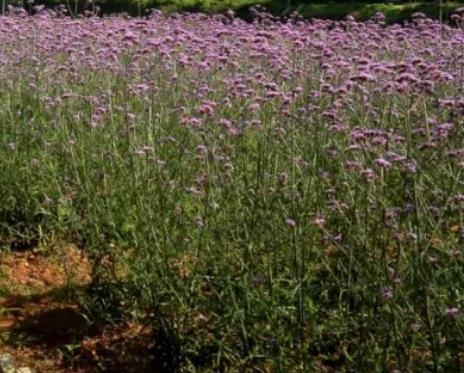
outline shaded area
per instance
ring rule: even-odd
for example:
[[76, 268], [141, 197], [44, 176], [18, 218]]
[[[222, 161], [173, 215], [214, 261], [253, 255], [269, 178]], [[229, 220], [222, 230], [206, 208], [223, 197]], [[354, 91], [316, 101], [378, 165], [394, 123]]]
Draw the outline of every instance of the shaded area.
[[[122, 323], [118, 325], [90, 325], [79, 307], [62, 299], [67, 290], [58, 289], [50, 292], [31, 296], [12, 295], [2, 300], [0, 306], [3, 311], [0, 317], [0, 345], [3, 351], [3, 345], [9, 347], [19, 361], [29, 364], [40, 372], [50, 370], [49, 366], [43, 367], [41, 359], [46, 356], [53, 361], [53, 371], [80, 372], [91, 372], [96, 371], [116, 372], [120, 371], [122, 365], [127, 372], [154, 371], [154, 340], [152, 330], [135, 323]], [[34, 362], [34, 356], [40, 357]]]
[[[125, 372], [164, 371], [162, 367], [166, 365], [158, 359], [156, 367], [154, 357], [155, 347], [154, 342], [155, 338], [152, 329], [137, 323], [125, 322], [113, 323], [93, 323], [85, 316], [87, 312], [79, 306], [77, 296], [88, 293], [91, 286], [89, 279], [90, 267], [86, 265], [86, 260], [74, 247], [67, 247], [62, 254], [71, 263], [77, 283], [73, 285], [66, 283], [65, 275], [69, 275], [55, 258], [31, 252], [10, 252], [1, 254], [0, 269], [5, 291], [0, 294], [0, 350], [15, 357], [21, 365], [28, 365], [38, 372], [120, 372], [123, 366]], [[72, 258], [80, 259], [80, 263], [72, 263]], [[156, 350], [163, 351], [163, 347], [156, 346]]]
[[17, 334], [23, 346], [44, 345], [50, 348], [56, 348], [60, 346], [75, 343], [83, 338], [88, 332], [88, 326], [84, 317], [75, 307], [67, 306], [57, 306], [57, 307], [27, 316], [20, 320], [12, 331], [13, 334]]

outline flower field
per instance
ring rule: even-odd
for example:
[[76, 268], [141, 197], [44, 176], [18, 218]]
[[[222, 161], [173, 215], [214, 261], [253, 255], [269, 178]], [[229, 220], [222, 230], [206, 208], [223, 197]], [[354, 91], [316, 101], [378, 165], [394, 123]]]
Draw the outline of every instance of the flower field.
[[[282, 22], [256, 9], [253, 24], [226, 15], [176, 14], [166, 17], [156, 11], [146, 18], [114, 17], [71, 18], [45, 9], [31, 16], [16, 8], [0, 20], [0, 251], [40, 250], [43, 254], [58, 241], [76, 245], [91, 265], [91, 282], [83, 289], [67, 285], [90, 326], [132, 320], [153, 330], [153, 361], [155, 371], [280, 372], [457, 372], [464, 369], [464, 176], [464, 15], [462, 8], [453, 17], [453, 25], [441, 24], [418, 15], [404, 25], [384, 25], [382, 13], [367, 22], [289, 19]], [[94, 371], [108, 371], [103, 360]]]

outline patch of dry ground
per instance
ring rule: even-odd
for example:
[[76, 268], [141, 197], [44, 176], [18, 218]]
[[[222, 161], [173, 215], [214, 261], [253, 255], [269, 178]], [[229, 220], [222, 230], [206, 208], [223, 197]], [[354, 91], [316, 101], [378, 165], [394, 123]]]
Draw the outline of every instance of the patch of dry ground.
[[109, 371], [120, 371], [123, 365], [125, 372], [144, 372], [148, 365], [147, 352], [152, 346], [152, 334], [137, 324], [131, 324], [104, 326], [97, 329], [90, 327], [75, 301], [70, 298], [68, 292], [71, 280], [73, 287], [84, 287], [90, 283], [91, 266], [88, 260], [76, 247], [67, 245], [48, 253], [40, 250], [10, 251], [0, 253], [0, 340], [0, 354], [9, 353], [17, 360], [20, 366], [29, 366], [36, 372], [58, 373], [62, 372], [71, 373]]

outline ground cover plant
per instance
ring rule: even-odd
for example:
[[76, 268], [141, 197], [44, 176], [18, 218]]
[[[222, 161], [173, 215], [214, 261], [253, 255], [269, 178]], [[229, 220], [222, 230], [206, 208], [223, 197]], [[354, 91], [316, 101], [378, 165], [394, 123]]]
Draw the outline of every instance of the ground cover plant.
[[[65, 291], [77, 304], [87, 327], [130, 320], [151, 329], [153, 341], [143, 354], [153, 357], [154, 369], [161, 371], [403, 371], [459, 371], [463, 366], [463, 291], [464, 189], [463, 185], [464, 41], [460, 8], [453, 18], [455, 25], [444, 25], [418, 14], [406, 24], [385, 26], [382, 13], [367, 22], [318, 20], [304, 21], [295, 16], [282, 23], [255, 8], [253, 24], [225, 15], [184, 14], [167, 17], [156, 11], [145, 18], [112, 17], [71, 19], [63, 7], [59, 13], [37, 9], [33, 17], [16, 8], [0, 20], [0, 234], [2, 251], [25, 251], [38, 246], [41, 253], [61, 242], [78, 248], [89, 268], [89, 281], [74, 287], [71, 277]], [[110, 371], [102, 359], [94, 370]]]

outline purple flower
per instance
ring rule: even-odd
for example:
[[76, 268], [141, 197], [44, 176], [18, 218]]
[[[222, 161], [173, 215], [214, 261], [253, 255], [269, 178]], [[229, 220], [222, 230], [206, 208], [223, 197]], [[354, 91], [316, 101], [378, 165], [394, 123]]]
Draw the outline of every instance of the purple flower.
[[325, 225], [326, 221], [323, 217], [319, 216], [312, 221], [312, 225], [316, 226], [317, 228], [321, 228]]
[[258, 110], [260, 107], [259, 103], [254, 103], [250, 104], [247, 108], [248, 110], [253, 111], [253, 112]]
[[372, 180], [376, 178], [377, 176], [373, 170], [368, 168], [362, 171], [361, 174], [364, 178], [368, 180]]
[[385, 300], [389, 300], [393, 298], [393, 289], [390, 287], [383, 287], [380, 291], [380, 293], [383, 299]]
[[297, 227], [295, 226], [297, 225], [295, 220], [291, 219], [289, 219], [289, 218], [285, 220], [286, 225], [291, 228]]
[[450, 308], [446, 308], [444, 312], [444, 315], [447, 316], [454, 318], [457, 318], [460, 312], [460, 308], [458, 307], [452, 307]]
[[410, 327], [411, 331], [416, 332], [420, 331], [421, 325], [419, 322], [415, 322], [410, 325]]
[[375, 160], [374, 163], [378, 166], [385, 169], [391, 167], [392, 164], [388, 161], [387, 160], [382, 158], [379, 158]]

